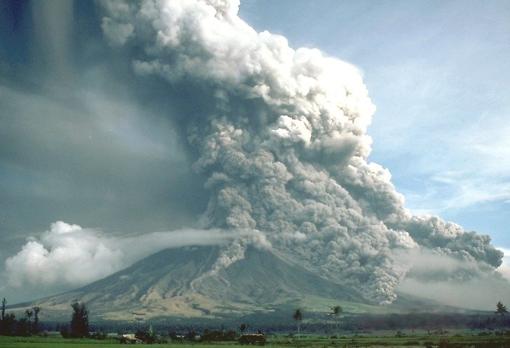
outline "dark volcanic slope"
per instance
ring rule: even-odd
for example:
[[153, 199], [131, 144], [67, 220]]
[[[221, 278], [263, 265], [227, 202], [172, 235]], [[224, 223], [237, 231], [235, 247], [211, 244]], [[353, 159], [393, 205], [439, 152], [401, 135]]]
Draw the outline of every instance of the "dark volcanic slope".
[[215, 298], [227, 298], [231, 301], [245, 303], [251, 303], [263, 306], [269, 304], [284, 303], [294, 299], [298, 299], [308, 296], [314, 296], [332, 298], [342, 300], [361, 301], [360, 297], [337, 284], [328, 281], [312, 273], [297, 265], [286, 262], [270, 252], [252, 248], [247, 251], [245, 258], [235, 263], [215, 277], [206, 278], [200, 285], [200, 291], [206, 293]]
[[103, 294], [93, 300], [95, 301], [104, 299], [109, 301], [113, 298], [128, 298], [132, 301], [142, 301], [150, 291], [155, 291], [167, 297], [173, 297], [183, 295], [190, 290], [190, 283], [209, 270], [218, 257], [218, 249], [214, 247], [186, 247], [188, 248], [170, 249], [159, 252], [142, 260], [123, 270], [80, 289], [77, 291], [85, 294], [96, 293]]
[[183, 248], [165, 250], [144, 259], [124, 270], [77, 290], [41, 300], [37, 303], [50, 312], [69, 311], [69, 304], [74, 300], [86, 302], [93, 313], [108, 319], [132, 319], [137, 316], [152, 317], [169, 315], [187, 317], [209, 317], [246, 314], [258, 310], [268, 310], [286, 303], [305, 299], [310, 297], [352, 301], [360, 301], [359, 297], [339, 285], [323, 279], [299, 266], [285, 261], [269, 251], [252, 248], [247, 249], [245, 258], [216, 273], [210, 272], [219, 254], [218, 247], [187, 247]]

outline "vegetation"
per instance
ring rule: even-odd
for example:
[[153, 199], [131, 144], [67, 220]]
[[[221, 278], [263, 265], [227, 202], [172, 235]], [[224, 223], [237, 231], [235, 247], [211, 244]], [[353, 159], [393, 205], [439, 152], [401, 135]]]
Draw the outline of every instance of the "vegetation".
[[301, 322], [303, 319], [303, 317], [301, 309], [296, 309], [293, 315], [293, 319], [295, 320], [297, 324], [297, 328], [298, 336], [300, 335], [300, 330]]
[[33, 310], [34, 317], [33, 328], [33, 332], [35, 333], [39, 333], [39, 319], [40, 307], [36, 306], [32, 308]]
[[3, 298], [2, 302], [1, 311], [1, 317], [0, 317], [2, 321], [5, 319], [6, 303], [7, 303], [6, 298]]
[[[249, 326], [246, 321], [226, 326], [235, 329], [214, 329], [193, 325], [170, 332], [168, 325], [142, 328], [138, 323], [136, 327], [127, 328], [127, 323], [117, 323], [118, 332], [137, 332], [128, 334], [109, 335], [89, 325], [89, 312], [84, 303], [73, 303], [71, 320], [68, 326], [59, 326], [63, 338], [47, 333], [48, 323], [40, 324], [39, 317], [41, 309], [37, 307], [28, 308], [23, 312], [20, 319], [16, 319], [15, 314], [7, 312], [7, 301], [3, 299], [0, 310], [0, 334], [7, 337], [0, 337], [0, 347], [22, 348], [27, 347], [48, 347], [77, 348], [118, 346], [120, 342], [133, 343], [157, 344], [161, 347], [179, 347], [183, 348], [194, 345], [199, 347], [253, 345], [262, 345], [267, 344], [273, 347], [365, 347], [436, 347], [440, 348], [463, 347], [510, 347], [510, 316], [506, 316], [507, 310], [503, 303], [497, 302], [496, 311], [491, 314], [467, 316], [416, 313], [404, 315], [354, 316], [343, 316], [344, 310], [340, 305], [331, 306], [330, 310], [322, 313], [310, 312], [304, 321], [303, 311], [300, 307], [292, 312], [292, 320], [297, 324], [297, 335], [278, 335], [273, 328], [264, 327], [273, 334], [264, 335], [251, 320]], [[460, 318], [471, 318], [472, 323], [466, 326], [467, 321], [460, 321], [463, 331], [445, 331], [446, 324], [453, 325]], [[371, 327], [384, 327], [387, 331], [375, 333], [371, 332]], [[288, 332], [293, 330], [293, 326], [282, 327], [280, 332]], [[286, 317], [291, 325], [291, 318], [287, 308]], [[402, 327], [406, 325], [410, 329], [406, 332]], [[423, 328], [417, 334], [414, 328]], [[342, 316], [342, 332], [340, 330], [340, 321]], [[426, 329], [431, 324], [434, 329]], [[310, 333], [319, 331], [321, 335]], [[329, 336], [324, 336], [324, 332], [329, 332]], [[303, 327], [306, 334], [302, 334]]]
[[508, 312], [505, 305], [504, 306], [500, 300], [497, 304], [496, 314], [503, 316], [508, 313]]
[[[475, 332], [468, 333], [464, 332], [449, 335], [429, 334], [414, 334], [402, 332], [398, 335], [394, 334], [378, 335], [371, 334], [359, 335], [353, 335], [336, 338], [314, 335], [303, 335], [298, 340], [287, 335], [269, 336], [266, 345], [275, 348], [296, 348], [355, 347], [430, 347], [439, 348], [482, 347], [487, 348], [510, 347], [510, 332], [494, 332], [481, 335]], [[102, 348], [119, 347], [119, 341], [115, 339], [107, 339], [103, 341], [98, 341], [90, 339], [67, 339], [51, 336], [49, 337], [0, 337], [0, 347], [19, 348]], [[230, 341], [216, 342], [205, 342], [189, 341], [175, 342], [170, 340], [166, 343], [160, 343], [153, 347], [170, 348], [209, 348], [225, 346], [232, 347], [244, 347], [239, 343]], [[135, 345], [138, 347], [147, 345]]]
[[[40, 307], [34, 307], [30, 309], [25, 309], [25, 317], [18, 320], [13, 313], [6, 313], [7, 300], [3, 298], [1, 306], [0, 319], [0, 336], [20, 336], [24, 337], [39, 334], [39, 317]], [[34, 320], [31, 320], [33, 316]]]
[[135, 333], [135, 337], [141, 341], [145, 343], [150, 344], [157, 343], [158, 339], [151, 325], [149, 328], [145, 330], [146, 329], [140, 329]]
[[335, 318], [337, 326], [337, 330], [339, 330], [339, 323], [340, 315], [342, 314], [343, 310], [341, 306], [337, 305], [335, 306], [334, 306], [330, 309], [332, 310], [331, 315]]
[[89, 336], [89, 326], [88, 311], [86, 308], [85, 304], [76, 302], [72, 304], [73, 313], [70, 325], [70, 333], [71, 337], [77, 338], [81, 338]]
[[237, 339], [237, 335], [235, 331], [231, 330], [228, 331], [220, 330], [211, 331], [206, 329], [200, 338], [200, 341], [205, 342], [215, 342], [236, 341]]
[[73, 311], [71, 321], [69, 327], [65, 326], [61, 327], [60, 332], [63, 338], [83, 338], [89, 336], [89, 314], [87, 309], [84, 303], [75, 302], [71, 306]]
[[248, 325], [244, 323], [241, 323], [239, 329], [239, 330], [241, 333], [242, 335], [248, 327]]

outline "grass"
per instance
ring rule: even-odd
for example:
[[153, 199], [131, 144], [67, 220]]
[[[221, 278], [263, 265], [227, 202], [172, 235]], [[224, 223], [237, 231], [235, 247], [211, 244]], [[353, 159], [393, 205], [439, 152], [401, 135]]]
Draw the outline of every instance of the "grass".
[[[336, 339], [314, 335], [306, 336], [296, 339], [285, 336], [270, 336], [266, 347], [283, 348], [295, 348], [356, 347], [422, 347], [427, 346], [438, 347], [441, 340], [447, 340], [449, 344], [444, 347], [510, 347], [510, 337], [490, 335], [484, 336], [466, 334], [451, 336], [435, 336], [421, 335], [400, 337], [390, 336], [360, 336], [344, 337]], [[120, 347], [117, 340], [104, 340], [103, 341], [84, 339], [77, 340], [73, 339], [65, 339], [58, 337], [0, 337], [0, 347], [19, 348], [79, 348]], [[179, 343], [154, 345], [150, 347], [172, 348], [216, 348], [220, 346], [237, 347], [245, 347], [232, 342], [220, 342], [216, 343], [189, 343], [185, 344]], [[147, 345], [136, 345], [136, 347], [142, 347]]]

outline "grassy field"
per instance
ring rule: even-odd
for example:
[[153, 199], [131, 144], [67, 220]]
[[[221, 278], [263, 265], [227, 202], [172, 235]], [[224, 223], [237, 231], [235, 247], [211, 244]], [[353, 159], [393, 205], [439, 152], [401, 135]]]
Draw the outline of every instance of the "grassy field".
[[[280, 336], [270, 337], [266, 347], [284, 347], [288, 348], [296, 347], [364, 347], [445, 347], [506, 348], [510, 347], [510, 337], [490, 335], [486, 336], [470, 335], [457, 335], [448, 337], [428, 336], [408, 336], [404, 337], [382, 336], [375, 336], [355, 337], [334, 339], [318, 336], [309, 336], [296, 339]], [[115, 340], [105, 340], [101, 341], [84, 339], [80, 340], [65, 339], [58, 337], [0, 337], [0, 347], [19, 348], [88, 348], [111, 347], [118, 347], [121, 345]], [[215, 348], [220, 346], [243, 347], [233, 342], [219, 342], [217, 343], [175, 343], [152, 345], [150, 346], [164, 348], [168, 347], [183, 348], [193, 347], [198, 348]], [[136, 345], [139, 347], [144, 345]]]

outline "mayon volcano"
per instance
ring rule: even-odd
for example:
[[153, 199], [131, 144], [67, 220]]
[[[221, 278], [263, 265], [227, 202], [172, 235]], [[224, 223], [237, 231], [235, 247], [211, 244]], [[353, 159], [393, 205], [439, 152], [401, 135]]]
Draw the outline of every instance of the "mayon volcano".
[[[316, 49], [290, 47], [285, 37], [267, 32], [257, 32], [238, 16], [239, 0], [188, 0], [148, 1], [103, 1], [99, 2], [102, 32], [112, 49], [129, 57], [131, 72], [143, 94], [145, 83], [158, 92], [146, 99], [172, 122], [193, 168], [207, 192], [207, 208], [193, 227], [211, 235], [228, 233], [228, 239], [210, 246], [188, 242], [189, 246], [160, 251], [119, 272], [77, 290], [39, 301], [44, 308], [67, 310], [72, 300], [88, 302], [93, 313], [103, 313], [105, 318], [126, 318], [126, 313], [144, 313], [149, 316], [210, 316], [270, 309], [293, 300], [319, 298], [382, 305], [398, 302], [399, 287], [406, 278], [416, 283], [443, 282], [469, 283], [482, 278], [501, 279], [496, 269], [501, 265], [503, 254], [492, 245], [490, 238], [434, 216], [416, 216], [405, 208], [404, 198], [393, 186], [389, 170], [370, 161], [371, 139], [367, 132], [375, 110], [359, 70], [351, 64], [329, 56]], [[130, 250], [109, 244], [101, 246], [101, 255], [127, 254]], [[54, 250], [43, 244], [37, 249], [43, 259], [52, 258]], [[90, 254], [100, 253], [92, 247]], [[81, 230], [70, 231], [79, 236]]]
[[226, 268], [212, 272], [213, 267], [221, 253], [220, 247], [194, 246], [174, 249], [167, 249], [146, 258], [119, 272], [74, 291], [36, 301], [38, 305], [46, 309], [48, 317], [60, 317], [62, 313], [68, 313], [70, 303], [77, 301], [87, 303], [95, 317], [112, 320], [132, 320], [138, 318], [168, 317], [205, 318], [235, 317], [257, 312], [268, 312], [285, 305], [311, 297], [351, 301], [363, 301], [358, 294], [340, 285], [322, 278], [298, 265], [277, 256], [267, 250], [249, 247], [244, 258]]
[[[266, 321], [274, 321], [274, 312], [285, 312], [285, 316], [295, 307], [305, 307], [310, 313], [328, 311], [331, 306], [341, 304], [350, 313], [397, 313], [421, 310], [426, 312], [437, 311], [440, 307], [437, 303], [405, 295], [390, 306], [380, 307], [368, 304], [358, 291], [346, 287], [334, 281], [323, 278], [294, 262], [263, 248], [248, 247], [243, 258], [225, 268], [215, 269], [215, 265], [221, 254], [221, 248], [216, 246], [191, 246], [164, 250], [141, 260], [127, 268], [105, 278], [73, 291], [35, 301], [30, 304], [43, 307], [45, 320], [62, 320], [68, 316], [69, 305], [74, 302], [86, 303], [94, 319], [115, 321], [152, 320], [170, 318], [184, 320], [233, 320], [252, 315]], [[442, 309], [455, 310], [450, 306]]]

